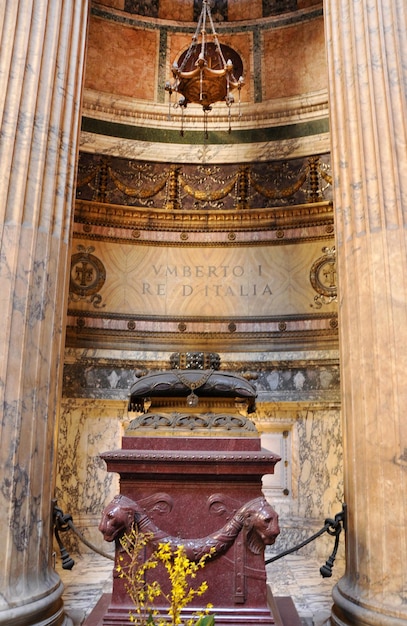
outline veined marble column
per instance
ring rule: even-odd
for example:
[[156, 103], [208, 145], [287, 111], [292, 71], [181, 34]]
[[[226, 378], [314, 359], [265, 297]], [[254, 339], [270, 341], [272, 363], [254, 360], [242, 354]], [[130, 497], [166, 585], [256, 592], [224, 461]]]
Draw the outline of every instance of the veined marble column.
[[334, 605], [331, 620], [334, 625], [393, 626], [407, 624], [407, 253], [407, 36], [407, 6], [405, 0], [326, 0], [325, 4], [330, 94], [333, 172], [335, 176], [335, 190], [342, 396], [345, 442], [345, 496], [348, 507], [347, 554], [346, 573], [334, 590]]
[[0, 459], [0, 509], [2, 536], [0, 544], [0, 625], [59, 625], [72, 623], [64, 615], [61, 597], [62, 584], [51, 565], [52, 537], [52, 505], [55, 465], [55, 441], [62, 351], [69, 238], [73, 199], [75, 166], [80, 117], [80, 104], [88, 12], [87, 0], [18, 0], [4, 0], [0, 5], [0, 114], [1, 126], [0, 149], [0, 293], [1, 313], [0, 336], [0, 408], [1, 412]]

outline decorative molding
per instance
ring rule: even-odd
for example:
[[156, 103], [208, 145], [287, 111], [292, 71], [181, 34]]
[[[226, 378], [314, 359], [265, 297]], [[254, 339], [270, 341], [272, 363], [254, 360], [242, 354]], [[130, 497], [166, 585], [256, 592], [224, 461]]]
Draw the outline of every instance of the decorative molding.
[[73, 234], [75, 239], [88, 241], [132, 244], [140, 246], [169, 247], [205, 247], [209, 248], [251, 246], [280, 246], [305, 243], [315, 241], [333, 241], [334, 231], [332, 214], [332, 222], [324, 223], [317, 225], [288, 227], [283, 230], [265, 227], [258, 230], [217, 230], [216, 225], [212, 233], [208, 230], [196, 230], [196, 222], [189, 231], [186, 223], [178, 229], [158, 231], [141, 230], [123, 227], [112, 227], [95, 225], [89, 229], [87, 224], [81, 229], [76, 226]]
[[[132, 315], [115, 312], [111, 313], [88, 311], [83, 311], [70, 308], [68, 311], [68, 317], [77, 317], [90, 318], [94, 320], [107, 320], [110, 327], [116, 322], [121, 329], [130, 320], [137, 324], [143, 322], [153, 322], [159, 325], [161, 323], [171, 323], [175, 329], [180, 320], [190, 325], [211, 324], [216, 325], [229, 324], [231, 318], [225, 319], [220, 316], [171, 316], [171, 317], [160, 315]], [[270, 329], [284, 331], [292, 329], [302, 322], [308, 326], [314, 322], [319, 323], [328, 321], [331, 327], [336, 327], [337, 312], [324, 313], [320, 312], [305, 314], [265, 316], [252, 316], [248, 317], [240, 316], [234, 316], [233, 320], [237, 327], [240, 324], [247, 326], [252, 324]], [[281, 322], [285, 322], [285, 328], [281, 329], [279, 326]], [[189, 347], [188, 350], [192, 352], [196, 348]]]

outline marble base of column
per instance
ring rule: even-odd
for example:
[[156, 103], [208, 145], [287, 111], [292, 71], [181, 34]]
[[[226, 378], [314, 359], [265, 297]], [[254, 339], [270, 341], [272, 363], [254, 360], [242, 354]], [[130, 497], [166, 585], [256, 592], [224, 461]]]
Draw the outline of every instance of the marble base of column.
[[63, 585], [59, 579], [56, 586], [51, 588], [39, 597], [37, 595], [35, 599], [30, 600], [25, 597], [22, 600], [23, 604], [14, 606], [0, 611], [0, 626], [73, 626], [73, 622], [64, 612], [62, 599]]
[[[350, 592], [354, 593], [355, 589], [353, 584], [347, 583], [345, 575], [333, 589], [333, 597], [334, 605], [332, 611], [330, 622], [331, 626], [405, 626], [407, 622], [407, 614], [400, 615], [395, 606], [392, 610], [382, 605], [375, 606], [371, 603], [363, 602], [361, 598], [353, 597]], [[349, 593], [346, 592], [348, 586]]]

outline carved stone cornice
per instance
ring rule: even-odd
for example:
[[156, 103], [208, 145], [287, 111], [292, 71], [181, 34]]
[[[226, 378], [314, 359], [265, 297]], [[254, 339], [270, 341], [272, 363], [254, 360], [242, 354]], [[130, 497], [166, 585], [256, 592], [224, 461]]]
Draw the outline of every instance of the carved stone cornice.
[[[180, 128], [181, 113], [172, 112], [172, 121], [168, 122], [168, 105], [155, 102], [149, 102], [147, 107], [145, 102], [122, 96], [114, 96], [88, 88], [84, 90], [83, 115], [90, 118], [102, 119], [135, 125], [168, 128]], [[327, 89], [298, 96], [280, 98], [275, 100], [259, 103], [242, 103], [238, 124], [238, 128], [257, 128], [271, 125], [294, 122], [301, 120], [317, 119], [328, 116], [328, 100]], [[223, 124], [226, 130], [228, 123], [228, 114], [223, 103], [214, 106], [214, 110], [211, 114], [211, 123], [216, 125]], [[202, 115], [193, 110], [187, 114], [189, 122], [198, 126], [202, 124]]]
[[[253, 330], [248, 329], [245, 323], [245, 331], [239, 331], [238, 323], [218, 322], [207, 320], [203, 323], [168, 320], [155, 321], [155, 329], [153, 333], [144, 320], [135, 321], [115, 320], [100, 317], [92, 319], [91, 315], [71, 312], [68, 318], [66, 343], [68, 347], [84, 347], [132, 350], [135, 345], [154, 350], [159, 346], [160, 350], [188, 349], [223, 350], [255, 350], [261, 345], [264, 350], [303, 349], [319, 349], [336, 348], [338, 340], [337, 317], [335, 313], [313, 317], [308, 319], [264, 323], [262, 328], [258, 329], [258, 324], [252, 323]], [[208, 326], [212, 326], [213, 330], [208, 330]]]
[[[322, 202], [284, 207], [239, 210], [199, 210], [201, 211], [155, 209], [139, 207], [134, 207], [89, 201], [77, 200], [75, 212], [75, 237], [80, 235], [95, 239], [123, 239], [136, 241], [140, 243], [153, 238], [149, 233], [157, 232], [164, 233], [182, 232], [187, 233], [235, 233], [246, 233], [273, 231], [277, 239], [283, 244], [284, 230], [293, 230], [308, 227], [323, 227], [314, 235], [325, 236], [333, 235], [333, 207], [331, 202]], [[237, 245], [233, 237], [228, 237], [229, 242]], [[110, 230], [104, 234], [104, 229]], [[258, 243], [264, 243], [263, 239]]]
[[[337, 312], [317, 313], [308, 313], [288, 315], [259, 316], [241, 317], [237, 316], [233, 317], [233, 322], [236, 328], [231, 329], [230, 321], [218, 316], [176, 316], [154, 315], [132, 315], [125, 313], [112, 313], [100, 311], [86, 310], [77, 310], [71, 307], [67, 313], [70, 316], [78, 318], [90, 318], [94, 320], [109, 320], [108, 324], [111, 329], [115, 323], [126, 322], [129, 330], [134, 330], [135, 324], [153, 320], [157, 324], [161, 323], [159, 322], [177, 324], [182, 323], [194, 325], [207, 324], [215, 324], [220, 328], [223, 323], [229, 326], [229, 332], [235, 332], [239, 323], [246, 324], [253, 324], [257, 326], [261, 325], [268, 329], [275, 328], [283, 332], [289, 330], [299, 323], [304, 322], [308, 324], [318, 320], [323, 320], [328, 321], [332, 328], [337, 328]], [[181, 332], [185, 332], [187, 329], [178, 328]], [[121, 329], [125, 327], [120, 326]]]
[[[339, 367], [339, 359], [322, 359], [309, 361], [308, 360], [282, 361], [271, 360], [265, 361], [258, 360], [254, 361], [229, 361], [220, 369], [239, 373], [243, 377], [252, 380], [257, 380], [259, 372], [267, 372], [278, 368], [286, 370], [296, 370], [303, 368], [318, 370], [322, 367], [326, 368]], [[95, 357], [80, 357], [75, 361], [65, 358], [64, 362], [67, 367], [77, 364], [82, 368], [105, 369], [123, 369], [133, 371], [135, 376], [140, 377], [144, 376], [153, 371], [164, 371], [170, 369], [170, 365], [164, 360], [134, 360], [116, 358], [106, 359], [102, 359]]]

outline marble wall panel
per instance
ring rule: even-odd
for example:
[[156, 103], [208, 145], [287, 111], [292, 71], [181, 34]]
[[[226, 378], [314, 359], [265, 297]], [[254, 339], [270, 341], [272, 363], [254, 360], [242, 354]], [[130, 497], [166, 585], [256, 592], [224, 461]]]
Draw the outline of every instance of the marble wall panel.
[[[117, 97], [124, 96], [164, 103], [168, 98], [164, 91], [165, 80], [171, 79], [171, 65], [191, 44], [193, 32], [190, 28], [183, 30], [168, 23], [158, 24], [148, 16], [142, 21], [135, 18], [127, 20], [113, 11], [92, 11], [90, 22], [88, 54], [85, 88], [113, 94]], [[250, 27], [239, 27], [239, 20], [233, 28], [225, 28], [218, 33], [220, 42], [236, 50], [244, 62], [245, 85], [241, 93], [242, 102], [250, 103], [316, 92], [327, 88], [323, 18], [309, 10], [309, 18], [302, 16], [300, 20], [292, 18], [276, 23], [257, 25], [253, 21]], [[235, 17], [252, 20], [259, 15], [260, 3], [251, 4], [241, 1], [234, 4]], [[168, 6], [163, 2], [161, 11], [168, 17], [175, 19], [188, 13], [182, 3]]]
[[158, 71], [159, 31], [127, 26], [111, 21], [107, 21], [91, 15], [89, 27], [87, 62], [85, 81], [85, 87], [118, 95], [149, 100], [155, 100]]
[[337, 409], [326, 410], [316, 410], [311, 409], [300, 411], [297, 415], [296, 423], [298, 442], [298, 455], [295, 456], [297, 466], [296, 481], [297, 512], [300, 517], [316, 518], [322, 514], [328, 516], [332, 515], [343, 499], [342, 454], [342, 439], [340, 419], [340, 415]]
[[[286, 460], [290, 466], [291, 487], [286, 496], [280, 496], [274, 491], [268, 493], [280, 515], [281, 533], [277, 544], [270, 550], [273, 555], [300, 543], [324, 526], [326, 518], [333, 517], [342, 510], [343, 496], [343, 452], [340, 410], [338, 405], [329, 407], [328, 403], [313, 404], [299, 403], [290, 407], [289, 403], [272, 404], [268, 403], [258, 403], [255, 419], [258, 429], [264, 432], [290, 433], [291, 450]], [[327, 534], [301, 549], [301, 554], [307, 554], [326, 559], [333, 547], [332, 539]]]
[[[119, 491], [118, 476], [113, 473], [107, 473], [105, 463], [99, 456], [101, 452], [121, 447], [122, 425], [126, 415], [127, 402], [123, 401], [114, 402], [107, 399], [99, 400], [88, 398], [81, 400], [66, 397], [61, 401], [58, 449], [58, 464], [56, 488], [55, 492], [59, 507], [66, 513], [72, 514], [74, 525], [85, 535], [85, 538], [104, 550], [106, 546], [97, 530], [101, 512], [105, 505]], [[71, 533], [63, 538], [68, 548], [81, 552], [89, 550]]]
[[263, 76], [262, 86], [263, 90], [263, 99], [267, 100], [303, 94], [327, 88], [327, 70], [325, 54], [324, 27], [323, 17], [273, 30], [264, 30], [263, 35], [263, 53], [262, 58], [263, 68], [262, 72]]

